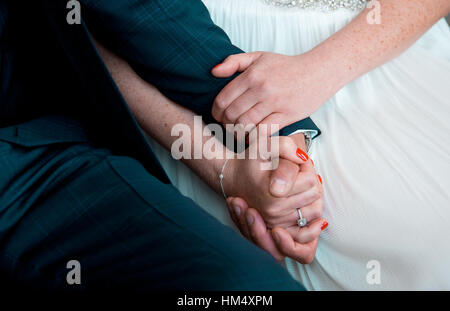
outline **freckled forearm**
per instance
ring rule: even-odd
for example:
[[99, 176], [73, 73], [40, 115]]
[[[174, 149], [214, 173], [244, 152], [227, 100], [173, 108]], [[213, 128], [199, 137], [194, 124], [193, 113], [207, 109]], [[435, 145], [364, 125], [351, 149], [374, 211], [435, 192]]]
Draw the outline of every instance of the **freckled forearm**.
[[316, 60], [324, 63], [324, 70], [333, 74], [328, 77], [334, 77], [334, 93], [358, 77], [396, 57], [407, 49], [441, 18], [446, 16], [450, 11], [450, 0], [379, 0], [381, 23], [370, 24], [367, 20], [368, 13], [376, 8], [369, 8], [361, 12], [354, 20], [341, 30], [319, 45], [310, 52]]
[[[195, 150], [195, 144], [199, 142], [194, 140], [194, 118], [195, 114], [191, 111], [181, 106], [174, 103], [161, 94], [156, 88], [140, 78], [126, 62], [105, 48], [99, 42], [95, 42], [104, 62], [137, 121], [144, 131], [150, 135], [160, 143], [165, 148], [170, 151], [172, 144], [180, 137], [171, 135], [172, 129], [175, 125], [180, 124], [186, 125], [191, 131], [191, 147], [190, 154], [194, 156]], [[223, 150], [217, 150], [211, 160], [204, 157], [200, 159], [183, 159], [181, 160], [217, 192], [221, 193], [220, 185], [218, 181], [218, 177], [225, 159], [225, 153], [232, 153], [224, 147]], [[204, 143], [212, 137], [202, 137], [202, 149]], [[201, 124], [202, 133], [205, 125]]]

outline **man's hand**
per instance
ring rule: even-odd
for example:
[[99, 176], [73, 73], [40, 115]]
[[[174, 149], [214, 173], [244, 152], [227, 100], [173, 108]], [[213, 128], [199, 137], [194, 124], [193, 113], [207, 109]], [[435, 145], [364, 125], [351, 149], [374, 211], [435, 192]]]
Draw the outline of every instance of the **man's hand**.
[[244, 72], [227, 85], [216, 98], [213, 107], [212, 113], [215, 119], [224, 124], [241, 124], [245, 126], [252, 124], [279, 124], [281, 128], [307, 117], [313, 113], [335, 93], [338, 89], [325, 69], [317, 65], [317, 61], [313, 59], [314, 55], [308, 53], [296, 56], [291, 56], [262, 52], [233, 55], [227, 58], [224, 62], [213, 69], [212, 73], [215, 77], [224, 78], [239, 72]]

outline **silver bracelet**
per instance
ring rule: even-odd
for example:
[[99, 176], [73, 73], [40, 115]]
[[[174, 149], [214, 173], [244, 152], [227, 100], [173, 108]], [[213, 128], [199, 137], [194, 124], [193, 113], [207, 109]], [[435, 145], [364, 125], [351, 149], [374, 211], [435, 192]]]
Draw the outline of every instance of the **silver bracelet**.
[[219, 179], [222, 192], [225, 199], [226, 200], [228, 198], [225, 192], [223, 184], [223, 180], [224, 176], [223, 174], [226, 166], [229, 160], [230, 159], [226, 159], [226, 160], [223, 165], [222, 168], [221, 172], [219, 176]]

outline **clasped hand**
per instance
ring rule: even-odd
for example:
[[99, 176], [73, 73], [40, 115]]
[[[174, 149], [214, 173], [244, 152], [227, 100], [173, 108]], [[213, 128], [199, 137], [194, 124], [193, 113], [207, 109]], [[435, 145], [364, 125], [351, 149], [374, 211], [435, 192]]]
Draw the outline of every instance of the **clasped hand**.
[[254, 52], [229, 56], [225, 61], [212, 69], [212, 74], [219, 78], [227, 78], [238, 72], [243, 72], [227, 85], [218, 95], [213, 103], [212, 114], [216, 120], [225, 124], [238, 124], [245, 127], [249, 125], [278, 124], [281, 128], [310, 116], [336, 92], [340, 86], [336, 77], [330, 74], [329, 66], [318, 61], [318, 56], [311, 52], [294, 56], [288, 56], [279, 54], [263, 52]]
[[[313, 162], [299, 146], [304, 146], [304, 134], [297, 134], [290, 137], [278, 137], [279, 151], [278, 167], [273, 170], [262, 170], [260, 164], [269, 159], [235, 159], [230, 162], [226, 173], [224, 187], [228, 195], [227, 204], [232, 219], [243, 235], [248, 239], [269, 253], [279, 261], [288, 256], [302, 263], [310, 263], [314, 258], [318, 242], [318, 237], [327, 224], [326, 220], [322, 218], [323, 202], [323, 189], [320, 177], [316, 174]], [[302, 216], [308, 220], [308, 225], [302, 228], [297, 225], [299, 207], [301, 210]]]

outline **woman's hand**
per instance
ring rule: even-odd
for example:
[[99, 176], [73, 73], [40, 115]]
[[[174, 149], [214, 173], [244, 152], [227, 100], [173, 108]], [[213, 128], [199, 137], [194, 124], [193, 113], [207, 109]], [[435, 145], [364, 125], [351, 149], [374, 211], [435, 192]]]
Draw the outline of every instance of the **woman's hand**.
[[217, 96], [213, 108], [213, 116], [223, 123], [244, 124], [279, 124], [281, 128], [309, 116], [337, 92], [351, 81], [398, 56], [408, 48], [435, 23], [450, 13], [450, 1], [446, 0], [425, 1], [421, 0], [385, 0], [379, 2], [379, 23], [368, 23], [367, 16], [371, 9], [362, 10], [360, 14], [339, 31], [308, 52], [297, 56], [287, 56], [263, 52], [233, 55], [229, 57], [221, 64], [212, 69], [212, 74], [219, 78], [229, 77], [237, 72], [244, 72], [235, 79]]
[[[318, 244], [318, 239], [322, 231], [328, 227], [328, 222], [322, 218], [318, 218], [310, 222], [307, 227], [299, 228], [296, 224], [285, 229], [281, 228], [268, 229], [263, 219], [257, 210], [253, 208], [249, 208], [247, 203], [242, 198], [227, 198], [227, 205], [231, 216], [234, 222], [244, 236], [258, 246], [272, 255], [277, 261], [281, 261], [287, 256], [303, 264], [308, 264], [312, 262], [315, 256]], [[238, 213], [234, 212], [237, 210], [241, 211]]]
[[213, 116], [219, 121], [225, 124], [242, 124], [243, 126], [263, 124], [279, 124], [281, 128], [311, 115], [339, 89], [339, 84], [330, 73], [327, 67], [314, 58], [313, 54], [308, 53], [296, 56], [287, 56], [278, 54], [262, 52], [233, 55], [227, 58], [224, 62], [213, 69], [212, 74], [217, 77], [228, 77], [238, 72], [244, 72], [227, 85], [215, 99], [212, 112]]

